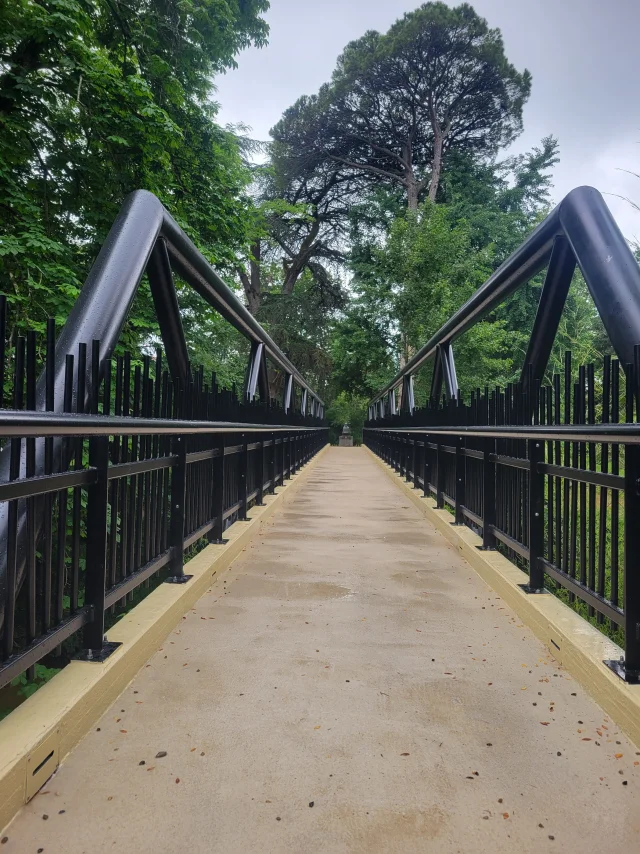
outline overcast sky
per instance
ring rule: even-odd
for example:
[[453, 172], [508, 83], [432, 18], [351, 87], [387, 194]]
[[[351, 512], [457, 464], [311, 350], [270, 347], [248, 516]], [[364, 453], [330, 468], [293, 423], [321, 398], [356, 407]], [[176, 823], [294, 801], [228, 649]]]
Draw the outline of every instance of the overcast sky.
[[[640, 0], [475, 0], [471, 5], [494, 27], [501, 28], [508, 58], [520, 71], [528, 67], [533, 77], [532, 94], [524, 110], [524, 132], [511, 149], [515, 152], [526, 150], [551, 133], [559, 137], [561, 161], [554, 171], [554, 197], [557, 202], [576, 185], [591, 184], [602, 192], [630, 197], [640, 205], [640, 180], [619, 170], [627, 169], [640, 174]], [[255, 139], [267, 139], [269, 129], [300, 95], [313, 93], [330, 78], [336, 59], [346, 44], [372, 28], [384, 33], [397, 18], [421, 4], [415, 0], [271, 0], [269, 46], [245, 51], [238, 58], [238, 69], [216, 79], [222, 123], [246, 123]], [[616, 197], [604, 196], [626, 237], [640, 239], [640, 214]]]

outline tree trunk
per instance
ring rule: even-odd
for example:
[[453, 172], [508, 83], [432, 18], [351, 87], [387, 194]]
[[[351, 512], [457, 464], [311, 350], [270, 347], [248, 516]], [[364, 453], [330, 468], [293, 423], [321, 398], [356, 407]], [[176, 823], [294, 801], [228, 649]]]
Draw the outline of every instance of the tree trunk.
[[443, 150], [444, 136], [436, 121], [433, 126], [434, 134], [434, 153], [428, 195], [429, 200], [435, 203], [442, 168]]
[[416, 211], [418, 207], [418, 184], [412, 174], [407, 179], [406, 185], [408, 210], [412, 211]]
[[419, 186], [413, 170], [412, 157], [412, 142], [409, 138], [403, 146], [404, 178], [404, 183], [407, 193], [407, 203], [409, 211], [416, 211], [418, 207], [419, 195]]
[[260, 264], [261, 246], [259, 240], [255, 244], [250, 247], [251, 254], [250, 267], [250, 275], [248, 275], [244, 269], [238, 267], [238, 273], [242, 283], [247, 303], [247, 307], [250, 313], [255, 316], [260, 308], [261, 302], [261, 287]]
[[284, 279], [282, 289], [284, 295], [292, 295], [296, 283], [313, 254], [315, 247], [314, 242], [319, 232], [320, 226], [320, 221], [316, 218], [313, 222], [310, 231], [301, 244], [298, 252], [284, 263]]

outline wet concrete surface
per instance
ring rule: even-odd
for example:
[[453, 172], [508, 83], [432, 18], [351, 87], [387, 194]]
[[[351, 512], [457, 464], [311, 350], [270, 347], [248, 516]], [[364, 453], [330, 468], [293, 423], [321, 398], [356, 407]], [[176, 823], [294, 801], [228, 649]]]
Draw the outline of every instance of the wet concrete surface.
[[67, 854], [106, 852], [297, 852], [308, 854], [331, 852], [597, 852], [640, 851], [640, 752], [408, 501], [362, 449], [332, 448], [324, 455], [292, 502], [273, 516], [219, 584], [203, 597], [42, 791], [9, 826], [2, 852]]

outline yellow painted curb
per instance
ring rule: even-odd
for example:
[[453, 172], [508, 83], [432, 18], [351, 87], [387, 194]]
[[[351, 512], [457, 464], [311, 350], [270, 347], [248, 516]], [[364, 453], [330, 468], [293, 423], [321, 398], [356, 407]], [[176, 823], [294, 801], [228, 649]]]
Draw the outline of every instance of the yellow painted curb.
[[122, 645], [103, 663], [73, 661], [51, 680], [0, 723], [0, 827], [6, 826], [25, 802], [29, 800], [129, 683], [182, 617], [210, 587], [213, 579], [215, 584], [267, 519], [284, 503], [289, 501], [327, 450], [328, 444], [274, 495], [265, 495], [264, 506], [251, 508], [248, 521], [237, 521], [225, 531], [226, 544], [208, 546], [185, 565], [185, 573], [194, 577], [184, 585], [162, 584], [110, 629], [108, 635], [110, 641], [119, 641]]
[[585, 689], [636, 745], [640, 746], [640, 685], [630, 685], [624, 682], [602, 663], [604, 659], [618, 659], [624, 651], [551, 593], [528, 595], [518, 585], [528, 583], [528, 575], [496, 551], [481, 551], [482, 539], [467, 527], [454, 525], [449, 511], [436, 508], [433, 499], [422, 497], [422, 490], [416, 490], [367, 447], [371, 457], [436, 528], [461, 554], [486, 583], [497, 592], [506, 603], [533, 632], [552, 654]]

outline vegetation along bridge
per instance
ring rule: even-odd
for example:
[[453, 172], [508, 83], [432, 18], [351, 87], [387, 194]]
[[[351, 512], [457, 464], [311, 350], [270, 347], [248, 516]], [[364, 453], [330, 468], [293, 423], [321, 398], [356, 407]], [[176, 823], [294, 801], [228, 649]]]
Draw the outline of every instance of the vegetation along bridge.
[[[63, 329], [6, 340], [7, 305], [0, 303], [1, 452], [0, 457], [0, 682], [6, 694], [45, 682], [0, 723], [0, 820], [5, 851], [399, 852], [640, 850], [640, 427], [640, 270], [596, 190], [576, 189], [370, 403], [363, 448], [328, 447], [324, 403], [151, 194], [140, 190], [128, 198]], [[546, 276], [521, 381], [504, 389], [479, 389], [464, 401], [457, 387], [453, 341], [546, 267]], [[189, 363], [173, 273], [247, 339], [248, 365], [241, 395]], [[617, 356], [600, 367], [574, 365], [567, 353], [564, 375], [545, 376], [549, 356], [575, 265], [579, 266]], [[146, 271], [162, 339], [156, 355], [136, 360], [119, 345], [125, 320]], [[415, 401], [414, 377], [428, 369], [432, 388], [423, 407]]]

